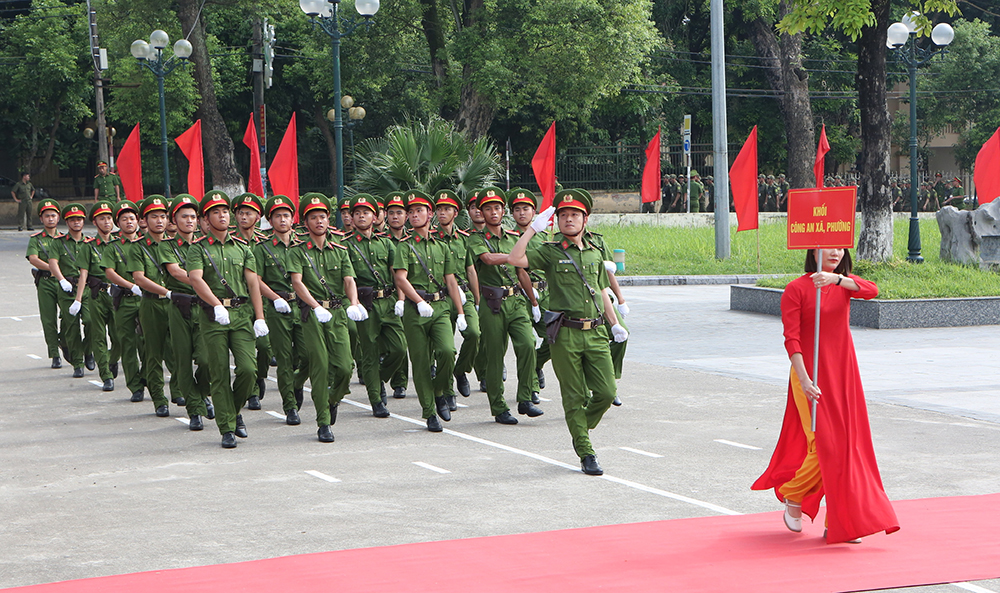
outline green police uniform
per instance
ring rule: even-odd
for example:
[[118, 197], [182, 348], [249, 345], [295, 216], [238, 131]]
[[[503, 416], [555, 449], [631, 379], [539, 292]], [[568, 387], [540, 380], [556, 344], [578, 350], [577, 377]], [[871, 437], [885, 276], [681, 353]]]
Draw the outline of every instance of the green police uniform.
[[[485, 263], [480, 256], [489, 253], [507, 254], [512, 249], [519, 235], [516, 231], [507, 231], [501, 227], [498, 235], [488, 227], [470, 236], [468, 250], [474, 258], [480, 289], [480, 307], [481, 349], [485, 350], [487, 395], [490, 402], [491, 413], [495, 418], [509, 411], [504, 399], [503, 360], [509, 338], [516, 356], [518, 384], [516, 399], [519, 404], [519, 411], [523, 408], [522, 403], [530, 403], [534, 384], [537, 380], [535, 365], [535, 342], [531, 328], [532, 321], [523, 295], [519, 286], [516, 268], [505, 264], [491, 265]], [[505, 204], [503, 192], [495, 188], [487, 188], [479, 193], [478, 205], [481, 209], [491, 203]]]
[[[464, 376], [473, 371], [478, 353], [481, 334], [478, 312], [475, 305], [473, 292], [467, 276], [467, 269], [475, 264], [473, 256], [469, 253], [468, 246], [471, 234], [457, 226], [457, 215], [453, 225], [453, 232], [449, 234], [440, 229], [434, 231], [435, 238], [445, 243], [451, 252], [452, 258], [455, 263], [455, 279], [465, 296], [463, 308], [468, 327], [461, 333], [463, 340], [456, 359], [453, 373], [464, 389], [462, 394], [468, 396], [468, 379]], [[437, 193], [435, 197], [436, 206], [451, 205], [461, 213], [466, 211], [462, 206], [462, 202], [454, 192], [444, 190]], [[458, 312], [453, 310], [451, 315], [452, 325], [456, 325]], [[449, 391], [446, 395], [453, 396]]]
[[35, 190], [31, 182], [18, 181], [11, 189], [12, 193], [19, 199], [18, 206], [17, 222], [18, 230], [22, 231], [22, 226], [26, 226], [29, 231], [33, 230], [32, 221], [32, 202]]
[[[254, 387], [256, 371], [255, 358], [254, 310], [250, 301], [245, 271], [256, 273], [256, 264], [248, 243], [237, 237], [227, 236], [221, 241], [211, 234], [194, 241], [188, 252], [187, 269], [190, 274], [197, 270], [202, 270], [202, 278], [211, 292], [228, 311], [230, 323], [222, 326], [212, 313], [205, 310], [200, 327], [208, 364], [211, 395], [215, 408], [215, 420], [220, 433], [225, 437], [229, 433], [241, 434], [236, 428], [243, 428], [239, 412], [251, 394]], [[212, 190], [203, 197], [199, 212], [205, 217], [213, 208], [222, 207], [229, 208], [229, 198], [222, 191]], [[231, 351], [236, 370], [231, 376], [229, 365]]]
[[122, 184], [118, 175], [111, 173], [103, 175], [99, 174], [94, 177], [94, 187], [97, 192], [97, 200], [107, 200], [117, 203], [123, 196], [116, 192], [116, 188], [122, 188]]
[[[352, 370], [352, 362], [346, 312], [347, 298], [344, 294], [344, 278], [355, 275], [346, 247], [327, 238], [321, 247], [308, 238], [290, 250], [288, 271], [292, 275], [301, 275], [302, 282], [313, 298], [332, 315], [332, 320], [322, 324], [317, 316], [301, 298], [299, 303], [303, 328], [303, 345], [308, 353], [308, 361], [313, 403], [316, 409], [316, 423], [321, 428], [335, 424], [336, 409], [349, 387]], [[330, 202], [321, 194], [305, 194], [300, 201], [300, 220], [306, 220], [310, 212], [322, 209], [331, 214]]]
[[[81, 323], [89, 316], [89, 293], [84, 289], [80, 312], [75, 315], [70, 314], [69, 310], [76, 298], [76, 292], [81, 270], [89, 267], [89, 248], [86, 244], [86, 238], [81, 235], [80, 241], [73, 239], [69, 232], [52, 241], [50, 257], [56, 260], [63, 277], [72, 284], [72, 292], [59, 291], [60, 327], [60, 343], [65, 346], [68, 360], [74, 368], [74, 377], [81, 377], [86, 348], [90, 337], [89, 326], [85, 326], [87, 330], [87, 342], [82, 338]], [[62, 211], [63, 219], [74, 217], [86, 217], [86, 211], [83, 206], [77, 203], [66, 204]]]
[[[111, 287], [112, 306], [114, 310], [114, 323], [120, 348], [121, 368], [128, 388], [134, 401], [142, 401], [145, 383], [144, 372], [140, 363], [144, 345], [139, 323], [139, 298], [128, 287]], [[109, 244], [102, 257], [101, 266], [106, 272], [109, 268], [131, 284], [133, 280], [131, 272], [127, 269], [130, 261], [140, 259], [135, 253], [139, 248], [126, 238], [120, 237]], [[115, 217], [116, 223], [124, 212], [139, 213], [133, 203], [126, 200], [115, 205]]]
[[[408, 281], [433, 311], [431, 317], [421, 317], [415, 302], [407, 302], [404, 308], [403, 325], [412, 367], [413, 382], [422, 410], [422, 417], [427, 420], [437, 416], [437, 410], [452, 385], [455, 360], [454, 330], [451, 324], [452, 303], [446, 293], [446, 276], [457, 272], [448, 244], [437, 239], [430, 233], [424, 238], [415, 233], [398, 242], [393, 265], [394, 270], [405, 270]], [[422, 204], [433, 210], [431, 198], [422, 192], [410, 191], [406, 197], [407, 210], [417, 204]], [[432, 364], [436, 364], [436, 374], [432, 379], [430, 369]]]
[[[119, 361], [121, 344], [116, 329], [111, 296], [109, 292], [110, 285], [105, 275], [105, 270], [102, 264], [105, 253], [116, 239], [112, 234], [106, 242], [98, 235], [88, 241], [88, 272], [89, 318], [85, 320], [85, 325], [89, 326], [90, 343], [87, 350], [94, 354], [96, 366], [107, 392], [114, 389], [110, 363]], [[99, 200], [92, 206], [89, 217], [92, 222], [99, 214], [113, 216], [114, 204], [105, 200]], [[108, 337], [112, 344], [108, 349]]]
[[[559, 233], [552, 240], [526, 252], [530, 267], [544, 270], [550, 285], [550, 311], [563, 313], [563, 325], [559, 330], [556, 342], [551, 345], [552, 365], [560, 384], [564, 410], [574, 449], [581, 459], [595, 454], [588, 433], [596, 427], [616, 396], [613, 365], [609, 345], [609, 331], [603, 320], [601, 293], [608, 285], [602, 250], [585, 240], [583, 250]], [[557, 208], [577, 208], [585, 212], [590, 210], [589, 200], [576, 190], [567, 190], [557, 194], [554, 201]], [[578, 265], [594, 293], [590, 292], [577, 271]]]
[[[168, 355], [170, 301], [164, 296], [143, 290], [138, 307], [138, 315], [143, 334], [143, 348], [140, 353], [146, 385], [158, 416], [169, 416], [168, 401], [164, 392], [164, 374], [163, 369], [164, 363], [174, 376], [174, 362]], [[159, 257], [159, 243], [150, 235], [133, 241], [132, 257], [125, 269], [130, 273], [141, 272], [148, 280], [163, 287], [167, 274]], [[151, 195], [141, 203], [139, 209], [142, 217], [156, 211], [167, 212], [167, 200], [159, 195]]]
[[[171, 292], [171, 305], [167, 307], [171, 352], [176, 363], [171, 383], [171, 397], [176, 398], [183, 397], [189, 418], [208, 415], [206, 401], [210, 394], [207, 355], [202, 341], [200, 328], [205, 321], [194, 290], [191, 285], [180, 280], [170, 272], [175, 264], [182, 275], [186, 274], [193, 244], [187, 241], [178, 233], [175, 237], [159, 242], [156, 256], [163, 265], [165, 273], [163, 286]], [[169, 213], [171, 221], [181, 209], [188, 208], [198, 211], [199, 205], [195, 198], [189, 194], [178, 194], [171, 203]], [[201, 430], [197, 423], [193, 423], [194, 430]], [[192, 361], [197, 367], [197, 371], [192, 370]]]
[[[59, 359], [58, 302], [61, 290], [58, 282], [50, 271], [32, 268], [41, 323], [46, 344], [48, 358], [52, 359], [52, 368], [58, 368], [62, 365]], [[29, 260], [31, 256], [37, 257], [44, 262], [48, 263], [57, 246], [52, 244], [60, 234], [57, 229], [54, 236], [50, 236], [44, 230], [36, 233], [30, 237], [25, 257]], [[40, 201], [38, 208], [38, 215], [47, 210], [60, 211], [58, 203], [50, 199]]]
[[[406, 394], [405, 392], [409, 381], [409, 359], [408, 352], [405, 341], [405, 331], [404, 334], [404, 346], [403, 361], [394, 375], [390, 378], [390, 387], [394, 388], [393, 398], [405, 398]], [[384, 208], [395, 207], [400, 207], [405, 209], [405, 196], [403, 192], [391, 192], [383, 197]], [[397, 246], [399, 242], [387, 228], [385, 236]], [[404, 237], [406, 232], [404, 227]]]
[[[388, 238], [379, 236], [373, 232], [370, 238], [356, 230], [345, 241], [352, 263], [361, 303], [368, 310], [369, 318], [357, 323], [360, 374], [364, 381], [373, 410], [380, 418], [389, 415], [381, 406], [382, 402], [383, 384], [392, 378], [406, 362], [406, 343], [401, 320], [393, 313], [397, 297], [392, 266], [395, 259], [396, 244]], [[367, 194], [356, 194], [351, 201], [351, 211], [360, 208], [368, 208], [377, 216], [379, 208], [374, 198]]]
[[[538, 305], [542, 312], [548, 310], [548, 284], [543, 271], [532, 268], [529, 272]], [[543, 339], [535, 351], [535, 361], [536, 373], [532, 389], [533, 393], [538, 393], [542, 387], [543, 371], [544, 364], [550, 360], [550, 350], [548, 341]], [[537, 197], [530, 191], [518, 188], [510, 191], [508, 195], [509, 205], [511, 210], [519, 203], [529, 203], [537, 212], [538, 206]], [[545, 329], [544, 318], [537, 321], [532, 320], [532, 324], [537, 336], [545, 337]], [[542, 234], [535, 234], [531, 237], [529, 245], [536, 248], [546, 239]], [[526, 299], [526, 306], [530, 317], [532, 315], [530, 301]]]
[[[272, 304], [264, 303], [265, 319], [268, 325], [271, 351], [277, 362], [276, 372], [278, 389], [282, 402], [284, 412], [300, 409], [301, 401], [295, 396], [302, 389], [307, 376], [305, 344], [299, 307], [291, 282], [289, 267], [291, 249], [301, 241], [291, 232], [288, 245], [275, 234], [253, 246], [252, 251], [261, 281], [288, 303], [291, 313], [279, 313]], [[269, 198], [264, 210], [268, 217], [275, 211], [283, 208], [294, 212], [294, 205], [288, 197], [280, 195]]]
[[[249, 404], [250, 409], [260, 409], [259, 399], [262, 399], [266, 390], [266, 380], [272, 356], [270, 341], [270, 335], [255, 338], [256, 356], [256, 382], [254, 392], [251, 396]], [[247, 192], [232, 199], [232, 209], [234, 213], [241, 207], [247, 207], [257, 211], [258, 215], [263, 216], [263, 205], [260, 198], [254, 194]], [[269, 239], [256, 225], [248, 242], [252, 247], [261, 241]], [[239, 235], [240, 231], [237, 228], [234, 233]]]
[[[627, 348], [628, 340], [618, 342], [611, 340], [610, 345], [611, 355], [616, 379], [621, 379], [623, 366], [623, 361]], [[602, 235], [588, 230], [585, 233], [586, 238], [593, 246], [601, 251], [604, 262], [609, 262], [613, 261], [613, 255], [610, 249], [607, 245]], [[624, 322], [620, 314], [617, 321], [628, 331], [628, 327]]]
[[690, 199], [691, 207], [690, 212], [694, 213], [697, 212], [707, 211], [707, 203], [703, 203], [704, 185], [696, 178], [698, 173], [694, 173], [690, 182]]

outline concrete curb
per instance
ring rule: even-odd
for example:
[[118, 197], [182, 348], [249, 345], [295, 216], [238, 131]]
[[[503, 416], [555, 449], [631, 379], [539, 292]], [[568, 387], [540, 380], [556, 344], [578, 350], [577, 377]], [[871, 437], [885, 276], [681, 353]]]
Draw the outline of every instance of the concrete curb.
[[788, 276], [788, 274], [765, 274], [761, 275], [677, 275], [655, 276], [618, 276], [618, 281], [621, 286], [665, 286], [688, 285], [714, 285], [755, 284], [760, 278], [772, 278]]

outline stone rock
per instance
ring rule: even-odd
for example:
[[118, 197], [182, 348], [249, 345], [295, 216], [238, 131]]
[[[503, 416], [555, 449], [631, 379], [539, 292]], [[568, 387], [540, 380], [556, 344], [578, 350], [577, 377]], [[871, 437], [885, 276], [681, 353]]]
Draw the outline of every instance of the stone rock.
[[979, 263], [979, 236], [975, 231], [973, 224], [973, 211], [959, 210], [952, 206], [946, 206], [937, 212], [936, 217], [941, 235], [940, 257], [942, 261], [948, 261], [966, 264]]

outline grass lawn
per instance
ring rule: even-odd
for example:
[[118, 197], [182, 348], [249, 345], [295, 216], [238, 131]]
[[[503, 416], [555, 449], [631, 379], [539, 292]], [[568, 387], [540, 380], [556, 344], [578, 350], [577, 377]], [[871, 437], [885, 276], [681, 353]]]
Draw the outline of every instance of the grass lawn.
[[[601, 225], [592, 229], [603, 234], [610, 248], [626, 249], [626, 275], [699, 275], [758, 274], [757, 251], [757, 230], [731, 234], [731, 257], [727, 260], [715, 260], [714, 228], [687, 228]], [[920, 223], [924, 264], [916, 265], [906, 263], [908, 220], [896, 220], [894, 228], [894, 261], [875, 265], [855, 259], [855, 273], [877, 283], [880, 288], [879, 298], [892, 299], [979, 296], [1000, 296], [1000, 274], [982, 272], [976, 267], [940, 262], [940, 235], [936, 219], [923, 219]], [[804, 251], [786, 249], [786, 225], [782, 223], [762, 224], [759, 230], [760, 252], [760, 274], [801, 274], [803, 269]], [[763, 279], [757, 285], [781, 288], [795, 277]]]

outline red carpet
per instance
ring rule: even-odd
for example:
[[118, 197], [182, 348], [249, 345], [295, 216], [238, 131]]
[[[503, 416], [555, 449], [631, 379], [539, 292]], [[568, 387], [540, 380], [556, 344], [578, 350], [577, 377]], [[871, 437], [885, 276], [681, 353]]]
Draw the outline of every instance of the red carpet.
[[927, 499], [894, 502], [902, 531], [868, 537], [861, 545], [823, 543], [822, 516], [798, 535], [785, 530], [779, 513], [699, 518], [404, 545], [387, 548], [369, 548], [278, 558], [250, 562], [131, 574], [24, 587], [8, 591], [95, 593], [182, 591], [186, 593], [229, 591], [289, 593], [331, 590], [366, 592], [452, 592], [667, 591], [852, 591], [1000, 578], [1000, 494], [980, 496]]

